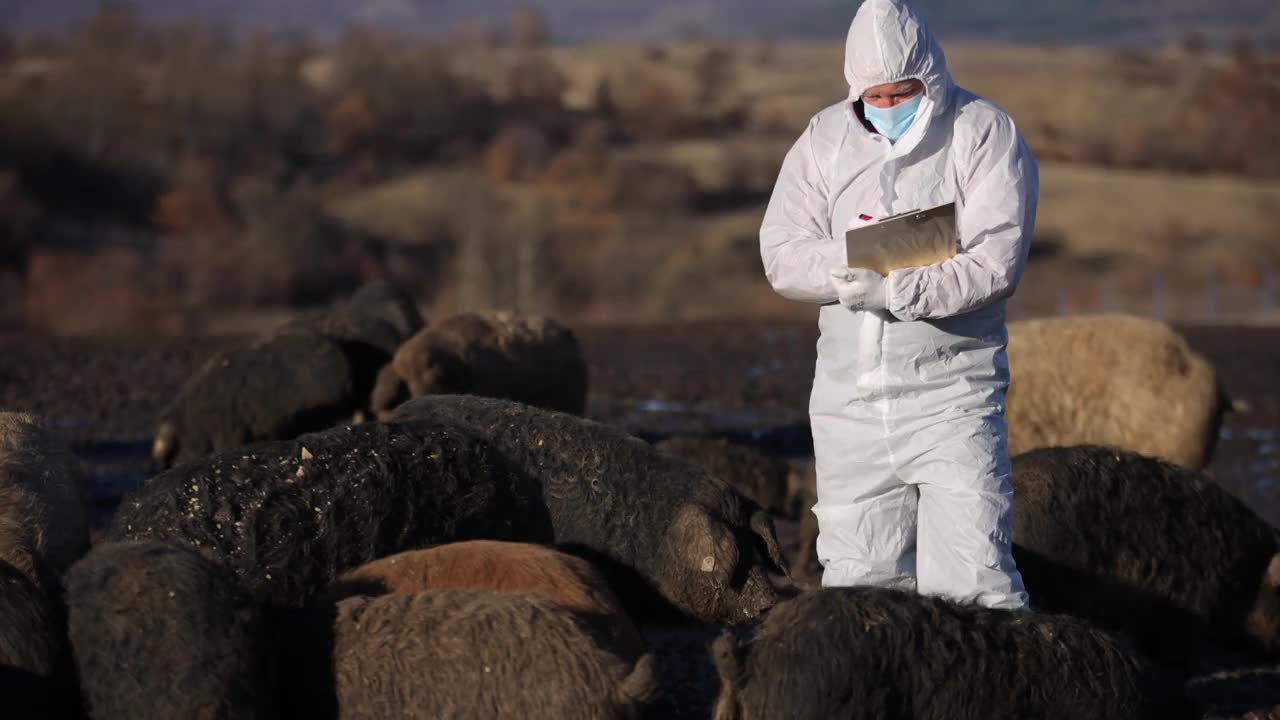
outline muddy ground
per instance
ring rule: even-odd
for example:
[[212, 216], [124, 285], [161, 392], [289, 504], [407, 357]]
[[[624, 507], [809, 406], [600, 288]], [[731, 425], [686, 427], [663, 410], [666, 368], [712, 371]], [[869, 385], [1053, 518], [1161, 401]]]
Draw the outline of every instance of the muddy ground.
[[[714, 432], [751, 442], [774, 453], [798, 459], [810, 452], [806, 413], [817, 331], [812, 325], [729, 321], [675, 326], [581, 327], [578, 332], [592, 373], [588, 415], [619, 424], [649, 439], [676, 433]], [[90, 501], [96, 505], [98, 522], [104, 522], [121, 493], [148, 473], [146, 452], [156, 416], [182, 383], [212, 353], [242, 340], [234, 337], [76, 339], [0, 334], [0, 408], [33, 412], [51, 419], [76, 447], [91, 475]], [[1220, 483], [1280, 527], [1280, 378], [1274, 373], [1280, 359], [1280, 330], [1265, 328], [1181, 327], [1194, 347], [1207, 355], [1224, 375], [1230, 393], [1250, 404], [1249, 414], [1229, 416], [1211, 472]], [[1280, 668], [1216, 668], [1230, 659], [1206, 659], [1205, 673], [1192, 684], [1195, 694], [1216, 708], [1207, 718], [1280, 718]], [[701, 628], [645, 628], [659, 655], [664, 683], [678, 691], [670, 717], [706, 717], [713, 674], [698, 652], [717, 629]], [[796, 527], [783, 524], [779, 535], [794, 550]]]

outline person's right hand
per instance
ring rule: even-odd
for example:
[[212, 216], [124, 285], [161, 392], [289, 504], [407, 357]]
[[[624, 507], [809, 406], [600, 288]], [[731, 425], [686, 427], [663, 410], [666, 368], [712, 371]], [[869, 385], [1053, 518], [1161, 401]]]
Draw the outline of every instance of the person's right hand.
[[884, 310], [887, 306], [887, 290], [883, 277], [874, 271], [860, 268], [839, 267], [831, 269], [831, 275], [840, 303], [851, 310]]

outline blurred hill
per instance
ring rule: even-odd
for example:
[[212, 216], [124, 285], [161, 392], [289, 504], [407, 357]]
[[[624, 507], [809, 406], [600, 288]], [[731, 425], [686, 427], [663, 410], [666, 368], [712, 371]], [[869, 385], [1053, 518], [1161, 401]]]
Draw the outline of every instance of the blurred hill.
[[[1098, 0], [975, 0], [961, 4], [950, 0], [917, 0], [916, 4], [943, 38], [1035, 44], [1080, 44], [1149, 47], [1172, 44], [1192, 29], [1204, 35], [1211, 45], [1225, 45], [1234, 34], [1247, 30], [1261, 47], [1280, 47], [1280, 4], [1269, 0], [1132, 0], [1123, 4]], [[678, 37], [771, 37], [779, 39], [835, 39], [841, 37], [857, 3], [844, 0], [791, 0], [781, 3], [758, 0], [546, 0], [534, 4], [545, 13], [553, 39], [560, 42], [618, 39], [670, 39]], [[516, 0], [136, 0], [135, 6], [154, 19], [200, 16], [222, 19], [238, 27], [331, 35], [357, 22], [414, 34], [440, 34], [504, 22], [514, 8], [529, 4]], [[2, 0], [0, 23], [22, 30], [55, 28], [94, 11], [100, 0]]]
[[[277, 316], [281, 309], [322, 304], [374, 278], [405, 283], [433, 313], [502, 308], [548, 313], [572, 322], [664, 321], [728, 316], [808, 318], [813, 309], [771, 293], [761, 271], [758, 230], [782, 157], [815, 111], [845, 96], [841, 40], [604, 40], [546, 47], [560, 20], [511, 9], [487, 31], [463, 27], [441, 43], [341, 22], [343, 17], [412, 27], [419, 12], [463, 25], [461, 6], [364, 2], [359, 16], [319, 2], [262, 0], [237, 18], [275, 17], [277, 29], [289, 27], [288, 7], [341, 30], [330, 44], [289, 32], [236, 43], [219, 22], [171, 22], [178, 10], [107, 4], [84, 22], [46, 32], [0, 32], [0, 324], [73, 334], [109, 331], [188, 332]], [[1256, 48], [1248, 36], [1211, 37], [1207, 30], [1158, 49], [946, 42], [956, 81], [1010, 110], [1042, 165], [1042, 193], [1032, 265], [1010, 311], [1023, 317], [1089, 309], [1138, 311], [1181, 320], [1280, 321], [1280, 54]], [[68, 0], [20, 0], [51, 22], [53, 7], [75, 10]], [[810, 0], [796, 7], [818, 14], [829, 5]]]

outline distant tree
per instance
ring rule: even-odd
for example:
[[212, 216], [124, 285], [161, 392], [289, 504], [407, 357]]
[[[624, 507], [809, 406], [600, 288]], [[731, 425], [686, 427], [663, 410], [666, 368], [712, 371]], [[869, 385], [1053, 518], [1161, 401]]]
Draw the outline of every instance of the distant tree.
[[329, 128], [331, 141], [341, 143], [343, 136], [361, 146], [360, 155], [387, 168], [431, 160], [448, 145], [454, 147], [471, 144], [492, 134], [494, 115], [492, 102], [477, 81], [455, 72], [446, 54], [437, 48], [426, 48], [419, 52], [407, 53], [392, 40], [368, 33], [350, 34], [341, 40], [335, 55], [338, 67], [337, 97], [344, 99], [331, 109]]
[[230, 41], [226, 29], [205, 21], [190, 21], [169, 27], [163, 37], [158, 40], [155, 53], [158, 72], [153, 84], [155, 105], [148, 114], [160, 122], [154, 133], [162, 139], [155, 144], [171, 146], [176, 156], [198, 155], [226, 159], [237, 130], [243, 129], [244, 97], [252, 87], [231, 71], [227, 58], [230, 54]]
[[666, 62], [669, 57], [669, 51], [663, 46], [654, 44], [646, 47], [645, 52], [645, 57], [648, 62], [655, 64], [661, 64]]
[[103, 51], [125, 52], [133, 48], [141, 33], [141, 23], [135, 4], [130, 0], [99, 0], [95, 13], [87, 18], [81, 28], [82, 41], [96, 50]]
[[6, 67], [12, 63], [17, 56], [17, 41], [14, 35], [0, 28], [0, 68]]
[[778, 54], [777, 46], [773, 39], [766, 36], [759, 39], [754, 49], [754, 60], [757, 65], [764, 66], [768, 66], [772, 65], [776, 62]]
[[1249, 33], [1242, 31], [1234, 35], [1231, 46], [1231, 55], [1236, 65], [1241, 68], [1251, 68], [1255, 66], [1257, 62], [1257, 52], [1252, 38]]
[[1183, 36], [1181, 44], [1184, 53], [1191, 57], [1198, 58], [1204, 55], [1207, 48], [1207, 42], [1203, 33], [1196, 29], [1189, 29]]
[[137, 42], [141, 34], [140, 25], [133, 4], [124, 0], [101, 0], [94, 14], [78, 25], [70, 35], [66, 55], [69, 67], [51, 77], [41, 100], [52, 134], [75, 144], [93, 160], [106, 160], [113, 151], [137, 138], [139, 121], [150, 122], [153, 118], [137, 112], [137, 100], [141, 96], [140, 75], [137, 71]]
[[337, 152], [346, 156], [358, 154], [376, 137], [378, 126], [367, 96], [358, 91], [352, 91], [339, 99], [331, 109], [328, 120], [329, 135]]
[[453, 24], [448, 33], [448, 40], [465, 48], [470, 47], [489, 49], [494, 49], [503, 45], [503, 34], [499, 24], [488, 18], [472, 17], [466, 17]]
[[40, 210], [22, 191], [17, 175], [10, 171], [0, 170], [0, 269], [7, 267], [19, 267], [25, 263], [34, 235], [35, 226], [41, 215]]
[[170, 187], [157, 198], [153, 215], [153, 225], [159, 232], [179, 234], [197, 232], [225, 231], [230, 227], [231, 221], [220, 197], [214, 175], [215, 170], [209, 162], [193, 158], [189, 158], [179, 163], [170, 182]]
[[541, 53], [530, 53], [511, 68], [506, 81], [513, 99], [559, 105], [564, 92], [569, 86], [564, 74], [552, 60]]
[[731, 95], [735, 81], [734, 56], [729, 50], [721, 47], [713, 47], [705, 50], [695, 65], [694, 72], [696, 87], [697, 113], [705, 118], [713, 115], [725, 99]]
[[593, 92], [592, 103], [592, 112], [593, 116], [605, 119], [609, 119], [615, 117], [618, 111], [611, 83], [607, 77], [602, 77], [597, 82]]
[[505, 128], [494, 140], [485, 151], [483, 162], [486, 171], [493, 180], [500, 182], [515, 182], [533, 179], [542, 172], [550, 158], [550, 145], [545, 135], [536, 128], [523, 125], [516, 125]]
[[66, 51], [67, 41], [67, 34], [60, 32], [32, 30], [14, 36], [16, 53], [19, 57], [34, 56], [47, 56], [61, 54]]
[[524, 48], [536, 48], [544, 46], [548, 40], [548, 30], [545, 16], [541, 10], [532, 6], [525, 5], [515, 8], [512, 12], [510, 20], [512, 36], [516, 46]]

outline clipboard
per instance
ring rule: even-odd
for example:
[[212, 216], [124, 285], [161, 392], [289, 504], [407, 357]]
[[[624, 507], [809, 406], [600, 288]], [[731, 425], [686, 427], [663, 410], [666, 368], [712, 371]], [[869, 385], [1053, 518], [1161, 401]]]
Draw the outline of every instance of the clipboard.
[[932, 265], [954, 257], [957, 251], [958, 237], [956, 222], [956, 206], [954, 202], [925, 210], [915, 210], [888, 218], [880, 222], [846, 231], [847, 265], [851, 267], [871, 269], [883, 276], [896, 269]]

